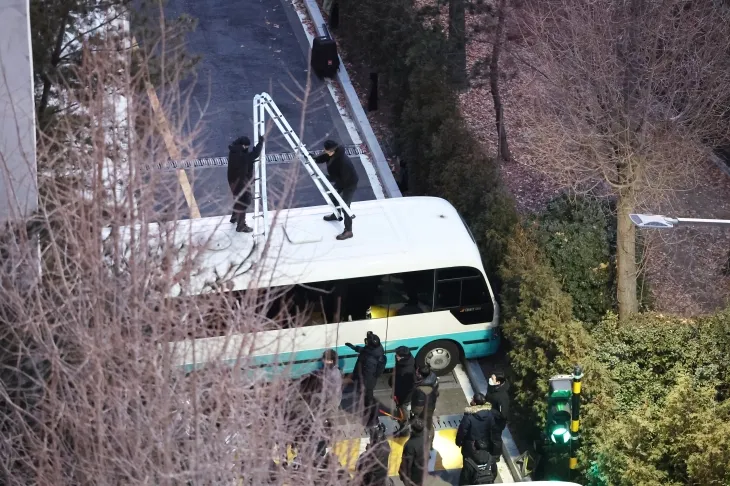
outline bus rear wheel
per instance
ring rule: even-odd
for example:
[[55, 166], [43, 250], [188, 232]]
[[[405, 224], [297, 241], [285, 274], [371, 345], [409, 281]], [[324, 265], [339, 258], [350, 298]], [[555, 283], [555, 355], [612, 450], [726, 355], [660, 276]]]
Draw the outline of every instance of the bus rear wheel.
[[418, 365], [428, 364], [431, 368], [438, 376], [442, 376], [451, 372], [459, 362], [461, 354], [458, 345], [451, 341], [445, 340], [438, 340], [429, 343], [420, 350], [416, 357], [416, 361]]

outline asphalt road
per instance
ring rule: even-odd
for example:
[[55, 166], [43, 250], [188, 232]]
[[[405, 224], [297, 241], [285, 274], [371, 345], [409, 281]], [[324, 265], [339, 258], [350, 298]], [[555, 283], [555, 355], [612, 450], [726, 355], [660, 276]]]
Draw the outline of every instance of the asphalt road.
[[[309, 77], [308, 62], [309, 41], [293, 6], [283, 0], [208, 0], [204, 2], [189, 0], [170, 0], [165, 9], [165, 15], [170, 18], [185, 13], [197, 19], [197, 29], [188, 36], [188, 47], [192, 54], [198, 54], [202, 57], [197, 67], [197, 80], [192, 90], [189, 126], [201, 125], [195, 140], [198, 158], [228, 156], [228, 144], [241, 135], [253, 136], [253, 96], [264, 91], [269, 93], [293, 128], [298, 132], [304, 117], [302, 141], [309, 147], [320, 148], [324, 140], [331, 138], [348, 145], [353, 143], [327, 86], [313, 75]], [[282, 207], [281, 197], [286, 187], [293, 196], [285, 207], [299, 207], [324, 204], [324, 200], [299, 164], [284, 164], [268, 166], [270, 206]], [[215, 216], [230, 212], [231, 200], [226, 179], [226, 168], [186, 169], [202, 217]], [[173, 217], [187, 217], [187, 208], [174, 171], [154, 174], [157, 210]], [[354, 200], [374, 199], [374, 195], [360, 158], [352, 158], [361, 181]], [[293, 151], [275, 127], [267, 140], [267, 153]], [[311, 84], [306, 105], [302, 104], [308, 79]]]

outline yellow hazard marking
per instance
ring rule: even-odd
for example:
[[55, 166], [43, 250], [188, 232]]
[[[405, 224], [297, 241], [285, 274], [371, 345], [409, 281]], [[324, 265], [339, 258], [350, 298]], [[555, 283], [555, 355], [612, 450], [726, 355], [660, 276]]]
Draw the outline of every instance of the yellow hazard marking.
[[574, 394], [580, 394], [581, 392], [581, 381], [573, 381], [572, 388], [573, 395]]
[[571, 421], [571, 432], [578, 432], [579, 430], [579, 420], [575, 420]]
[[573, 457], [572, 456], [569, 460], [569, 468], [572, 469], [576, 469], [577, 467], [577, 458]]
[[[169, 155], [174, 160], [180, 160], [182, 155], [178, 147], [174, 142], [174, 138], [171, 132], [168, 121], [162, 109], [158, 98], [153, 86], [148, 82], [146, 82], [146, 91], [156, 117], [157, 124], [162, 134], [165, 145]], [[183, 169], [176, 169], [177, 177], [185, 198], [187, 204], [190, 209], [192, 219], [202, 217], [193, 193], [192, 187], [188, 179], [187, 175]], [[138, 49], [138, 45], [136, 38], [132, 37], [132, 50]]]
[[[460, 448], [454, 444], [457, 429], [445, 429], [436, 432], [434, 440], [434, 448], [437, 452], [436, 460], [429, 472], [445, 470], [462, 469], [462, 457]], [[362, 439], [357, 438], [338, 441], [331, 450], [338, 458], [341, 465], [350, 471], [354, 473], [361, 448]], [[397, 476], [401, 461], [403, 448], [408, 437], [388, 439], [391, 450], [389, 461], [389, 476]]]

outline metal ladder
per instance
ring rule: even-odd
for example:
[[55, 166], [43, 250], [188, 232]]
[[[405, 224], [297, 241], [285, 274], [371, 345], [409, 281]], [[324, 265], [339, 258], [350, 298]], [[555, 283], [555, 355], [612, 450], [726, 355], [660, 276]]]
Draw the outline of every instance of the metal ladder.
[[[265, 132], [265, 116], [267, 112], [304, 166], [308, 174], [334, 214], [341, 220], [343, 216], [343, 212], [354, 219], [355, 215], [319, 168], [309, 152], [286, 120], [269, 94], [262, 93], [254, 97], [254, 145]], [[266, 158], [263, 147], [261, 153], [255, 164], [254, 215], [254, 236], [261, 235], [265, 236], [269, 226], [267, 197], [266, 192]]]

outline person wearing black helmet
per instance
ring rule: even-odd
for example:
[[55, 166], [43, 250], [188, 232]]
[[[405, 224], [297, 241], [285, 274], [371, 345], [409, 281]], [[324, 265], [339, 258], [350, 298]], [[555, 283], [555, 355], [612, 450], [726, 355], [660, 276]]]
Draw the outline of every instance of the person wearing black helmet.
[[377, 424], [377, 410], [376, 401], [374, 397], [374, 391], [377, 380], [384, 371], [386, 362], [385, 353], [379, 337], [369, 330], [364, 341], [365, 346], [356, 346], [350, 343], [345, 344], [358, 353], [358, 357], [355, 366], [352, 377], [357, 389], [363, 394], [365, 413], [367, 424], [371, 426]]
[[252, 151], [248, 151], [251, 143], [249, 137], [241, 136], [228, 146], [229, 150], [227, 174], [228, 183], [234, 199], [233, 211], [230, 222], [236, 224], [236, 231], [248, 233], [254, 231], [246, 224], [245, 213], [251, 201], [251, 183], [254, 172], [254, 162], [259, 157], [264, 141], [263, 135]]
[[[324, 143], [324, 153], [314, 158], [315, 163], [326, 163], [329, 179], [333, 184], [335, 189], [348, 207], [351, 205], [354, 194], [357, 188], [359, 178], [353, 164], [347, 156], [343, 147], [333, 140], [326, 140]], [[338, 240], [345, 240], [353, 237], [351, 217], [343, 211], [344, 225], [344, 231], [335, 238]], [[324, 221], [338, 221], [338, 215], [332, 214], [324, 217]], [[333, 198], [333, 203], [337, 203]]]
[[387, 486], [393, 484], [388, 477], [389, 458], [391, 449], [385, 435], [385, 427], [382, 423], [370, 428], [370, 440], [365, 452], [358, 459], [356, 467], [357, 474], [356, 478], [360, 480], [359, 484], [362, 486]]

